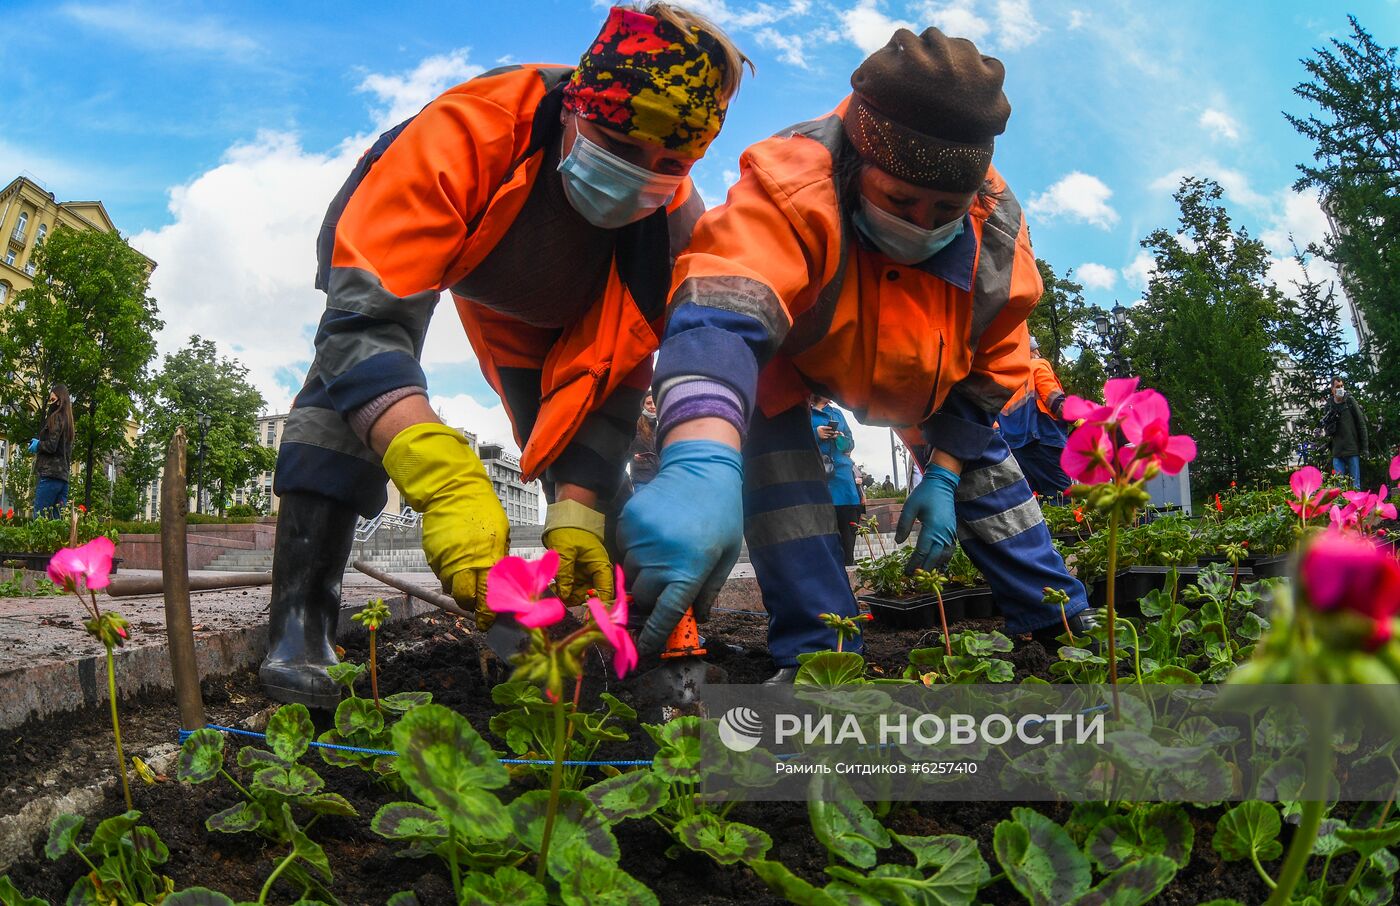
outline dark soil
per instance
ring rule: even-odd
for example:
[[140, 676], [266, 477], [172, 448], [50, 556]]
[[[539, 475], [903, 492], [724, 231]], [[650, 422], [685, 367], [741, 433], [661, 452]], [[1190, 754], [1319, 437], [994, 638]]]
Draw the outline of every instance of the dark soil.
[[[281, 854], [250, 835], [211, 834], [202, 825], [205, 817], [236, 802], [237, 794], [220, 780], [192, 788], [171, 780], [132, 788], [137, 807], [171, 849], [166, 871], [179, 888], [204, 883], [240, 900], [253, 900]], [[435, 860], [406, 860], [369, 829], [369, 820], [382, 803], [412, 795], [391, 793], [361, 771], [332, 768], [313, 755], [306, 761], [361, 812], [358, 819], [328, 818], [317, 823], [311, 835], [324, 846], [336, 878], [331, 887], [346, 904], [382, 904], [396, 891], [413, 889], [425, 905], [452, 902], [446, 870]], [[486, 727], [494, 712], [474, 636], [449, 620], [427, 616], [409, 625], [384, 630], [379, 643], [381, 694], [422, 688], [432, 691], [434, 700], [462, 712], [495, 747], [505, 747]], [[0, 740], [0, 794], [8, 804], [46, 787], [62, 789], [110, 769], [110, 727], [105, 710], [94, 710], [30, 723]], [[673, 840], [654, 822], [631, 821], [614, 828], [623, 853], [622, 867], [654, 890], [663, 904], [766, 906], [783, 903], [745, 866], [722, 866], [686, 849], [668, 856]], [[1268, 891], [1252, 869], [1221, 862], [1209, 842], [1222, 809], [1189, 810], [1197, 827], [1194, 859], [1155, 902], [1187, 906], [1229, 896], [1247, 904], [1266, 900]], [[812, 834], [806, 807], [800, 803], [746, 803], [735, 808], [730, 817], [765, 829], [775, 842], [770, 855], [810, 882], [824, 884], [827, 852]], [[989, 865], [996, 865], [990, 843], [996, 823], [1009, 817], [1013, 802], [920, 802], [895, 808], [884, 823], [903, 834], [966, 834], [978, 840]], [[716, 613], [703, 629], [712, 662], [725, 670], [731, 683], [759, 683], [775, 669], [765, 650], [766, 623], [760, 614]], [[124, 735], [131, 750], [175, 740], [178, 719], [171, 695], [153, 695], [122, 704]], [[32, 853], [8, 871], [20, 890], [60, 903], [85, 867], [72, 856], [53, 864], [42, 857], [42, 841], [36, 841]], [[230, 725], [266, 707], [252, 671], [203, 685], [210, 721]], [[866, 636], [866, 656], [873, 670], [893, 676], [903, 671], [909, 649], [936, 643], [930, 631], [893, 631], [875, 624]], [[626, 699], [631, 690], [606, 671], [601, 659], [589, 661], [583, 702], [596, 702], [599, 691], [609, 690]], [[1046, 672], [1051, 658], [1038, 643], [1020, 643], [1010, 656], [1018, 677]], [[1004, 880], [981, 892], [980, 902], [998, 904], [1023, 902]], [[649, 742], [636, 741], [599, 752], [599, 757], [631, 757], [645, 752]], [[120, 792], [114, 786], [98, 818], [123, 811]], [[272, 901], [288, 903], [295, 893], [280, 881]], [[1068, 816], [1068, 806], [1037, 805], [1059, 821]], [[361, 643], [351, 643], [348, 658], [362, 662], [367, 659]], [[993, 629], [998, 621], [974, 621], [955, 628]], [[909, 861], [897, 847], [882, 854], [883, 861]]]

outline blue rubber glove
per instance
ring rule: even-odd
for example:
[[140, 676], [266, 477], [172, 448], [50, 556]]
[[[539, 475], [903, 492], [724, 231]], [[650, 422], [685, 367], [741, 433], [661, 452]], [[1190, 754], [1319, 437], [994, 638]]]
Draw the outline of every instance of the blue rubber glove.
[[650, 614], [638, 639], [638, 649], [645, 654], [658, 653], [687, 609], [693, 607], [697, 620], [707, 620], [709, 609], [738, 558], [743, 537], [742, 460], [738, 450], [715, 441], [691, 440], [672, 443], [661, 451], [659, 473], [627, 502], [618, 520], [617, 537], [623, 555], [629, 591], [641, 612], [650, 608]]
[[944, 565], [952, 556], [956, 542], [956, 526], [955, 493], [961, 479], [956, 473], [936, 465], [930, 465], [922, 481], [909, 496], [903, 507], [895, 535], [896, 544], [903, 543], [911, 533], [916, 518], [920, 523], [919, 536], [912, 556], [905, 571], [910, 574], [919, 569], [931, 571]]
[[39, 447], [39, 440], [36, 438], [32, 438], [28, 448], [28, 453], [33, 454], [37, 452]]

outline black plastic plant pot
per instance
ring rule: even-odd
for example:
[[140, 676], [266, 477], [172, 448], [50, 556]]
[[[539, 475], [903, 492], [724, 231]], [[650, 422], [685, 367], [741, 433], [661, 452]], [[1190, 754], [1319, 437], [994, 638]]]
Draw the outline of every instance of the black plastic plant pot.
[[990, 619], [996, 617], [999, 612], [990, 588], [984, 586], [953, 588], [944, 592], [944, 601], [950, 623], [955, 619]]
[[[874, 627], [886, 626], [897, 629], [920, 629], [939, 628], [940, 624], [937, 600], [933, 594], [921, 594], [904, 598], [889, 598], [872, 595], [862, 595], [858, 599], [867, 604], [874, 618]], [[960, 613], [955, 616], [953, 607], [949, 606], [945, 596], [945, 612], [950, 623], [962, 618]]]
[[1270, 556], [1246, 558], [1242, 563], [1242, 570], [1247, 567], [1251, 571], [1253, 579], [1281, 577], [1289, 574], [1291, 555], [1287, 554]]
[[[1155, 589], [1171, 590], [1165, 587], [1170, 566], [1134, 566], [1118, 573], [1116, 589], [1115, 610], [1119, 615], [1141, 617], [1140, 599]], [[1090, 605], [1097, 608], [1106, 606], [1106, 581], [1101, 577], [1095, 581], [1090, 592]], [[1201, 567], [1177, 567], [1178, 587], [1196, 584]], [[1257, 578], [1251, 568], [1241, 565], [1238, 576], [1239, 582], [1243, 584]]]

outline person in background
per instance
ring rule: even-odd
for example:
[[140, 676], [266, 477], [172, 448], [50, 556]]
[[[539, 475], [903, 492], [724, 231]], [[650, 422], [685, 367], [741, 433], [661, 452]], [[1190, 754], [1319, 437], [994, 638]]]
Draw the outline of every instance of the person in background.
[[65, 385], [58, 383], [53, 385], [48, 396], [45, 417], [38, 437], [31, 440], [29, 450], [36, 455], [36, 469], [38, 480], [34, 497], [34, 518], [57, 518], [68, 499], [69, 483], [74, 436], [74, 424], [70, 394]]
[[836, 516], [837, 526], [846, 565], [854, 565], [854, 556], [857, 526], [856, 522], [860, 516], [862, 502], [860, 489], [855, 480], [854, 463], [850, 455], [854, 447], [854, 439], [843, 413], [828, 398], [813, 394], [809, 399], [811, 424]]
[[273, 482], [280, 503], [273, 564], [269, 651], [259, 673], [269, 698], [334, 709], [341, 691], [329, 677], [342, 578], [358, 517], [374, 517], [386, 503], [386, 478], [422, 518], [422, 544], [430, 567], [460, 606], [477, 611], [479, 630], [495, 619], [484, 602], [485, 576], [509, 550], [510, 522], [469, 439], [441, 422], [431, 406], [421, 356], [431, 316], [447, 290], [487, 382], [501, 398], [519, 444], [524, 481], [542, 478], [548, 503], [542, 541], [560, 557], [555, 589], [569, 605], [582, 604], [591, 588], [607, 601], [613, 597], [613, 566], [606, 546], [607, 506], [624, 482], [628, 449], [663, 327], [670, 274], [703, 207], [689, 174], [717, 137], [748, 60], [721, 30], [701, 17], [664, 2], [612, 7], [576, 65], [505, 65], [447, 90], [408, 120], [384, 133], [362, 156], [327, 211], [317, 243], [317, 286], [327, 292], [310, 371], [288, 417]]
[[1354, 489], [1361, 489], [1360, 463], [1362, 458], [1369, 456], [1369, 437], [1363, 412], [1354, 397], [1348, 394], [1342, 377], [1334, 377], [1323, 422], [1324, 433], [1329, 434], [1333, 473], [1348, 476]]
[[1029, 341], [1031, 358], [1031, 377], [1025, 393], [1008, 404], [999, 419], [1000, 430], [1033, 491], [1047, 498], [1058, 499], [1072, 483], [1059, 462], [1067, 441], [1060, 416], [1066, 395], [1049, 361], [1040, 354], [1038, 341], [1032, 336]]
[[656, 433], [657, 413], [653, 394], [649, 391], [643, 400], [642, 412], [637, 421], [636, 432], [629, 448], [630, 460], [630, 478], [634, 489], [642, 487], [654, 478], [658, 469], [658, 459], [656, 449]]
[[[920, 525], [908, 572], [946, 564], [958, 540], [988, 581], [1010, 632], [1053, 643], [1066, 631], [1087, 631], [1085, 591], [1054, 548], [1039, 506], [993, 423], [1030, 377], [1027, 319], [1043, 289], [1020, 204], [992, 163], [993, 145], [1010, 115], [1001, 61], [982, 55], [974, 44], [930, 28], [919, 34], [901, 28], [851, 76], [853, 92], [833, 111], [747, 148], [724, 206], [705, 214], [675, 269], [667, 328], [656, 364], [661, 465], [657, 478], [629, 501], [618, 519], [618, 537], [639, 617], [650, 610], [638, 650], [657, 650], [689, 606], [703, 619], [745, 540], [769, 617], [769, 650], [779, 670], [769, 682], [792, 683], [800, 654], [836, 648], [836, 635], [818, 615], [857, 613], [819, 461], [810, 454], [809, 393], [836, 398], [864, 424], [894, 426], [905, 440], [929, 444], [930, 465], [902, 508], [895, 539], [901, 543]], [[1046, 586], [1070, 596], [1065, 611], [1043, 603]], [[683, 507], [696, 513], [690, 520], [672, 518]]]

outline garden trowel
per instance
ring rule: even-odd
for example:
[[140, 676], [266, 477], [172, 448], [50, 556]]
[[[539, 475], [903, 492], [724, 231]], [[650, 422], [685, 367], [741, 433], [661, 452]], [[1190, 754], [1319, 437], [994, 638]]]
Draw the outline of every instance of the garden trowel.
[[[476, 615], [458, 606], [453, 598], [443, 593], [430, 590], [386, 573], [357, 560], [353, 564], [356, 569], [391, 587], [432, 604], [448, 613], [470, 619], [474, 626], [478, 623]], [[511, 614], [497, 614], [492, 624], [482, 635], [490, 651], [507, 663], [522, 649], [528, 638], [527, 632]]]
[[706, 688], [711, 685], [724, 684], [728, 677], [723, 669], [704, 660], [707, 649], [702, 647], [697, 624], [692, 611], [688, 608], [668, 638], [661, 655], [662, 664], [635, 680], [635, 700], [641, 720], [652, 723], [665, 723], [682, 716], [708, 716], [705, 700]]

